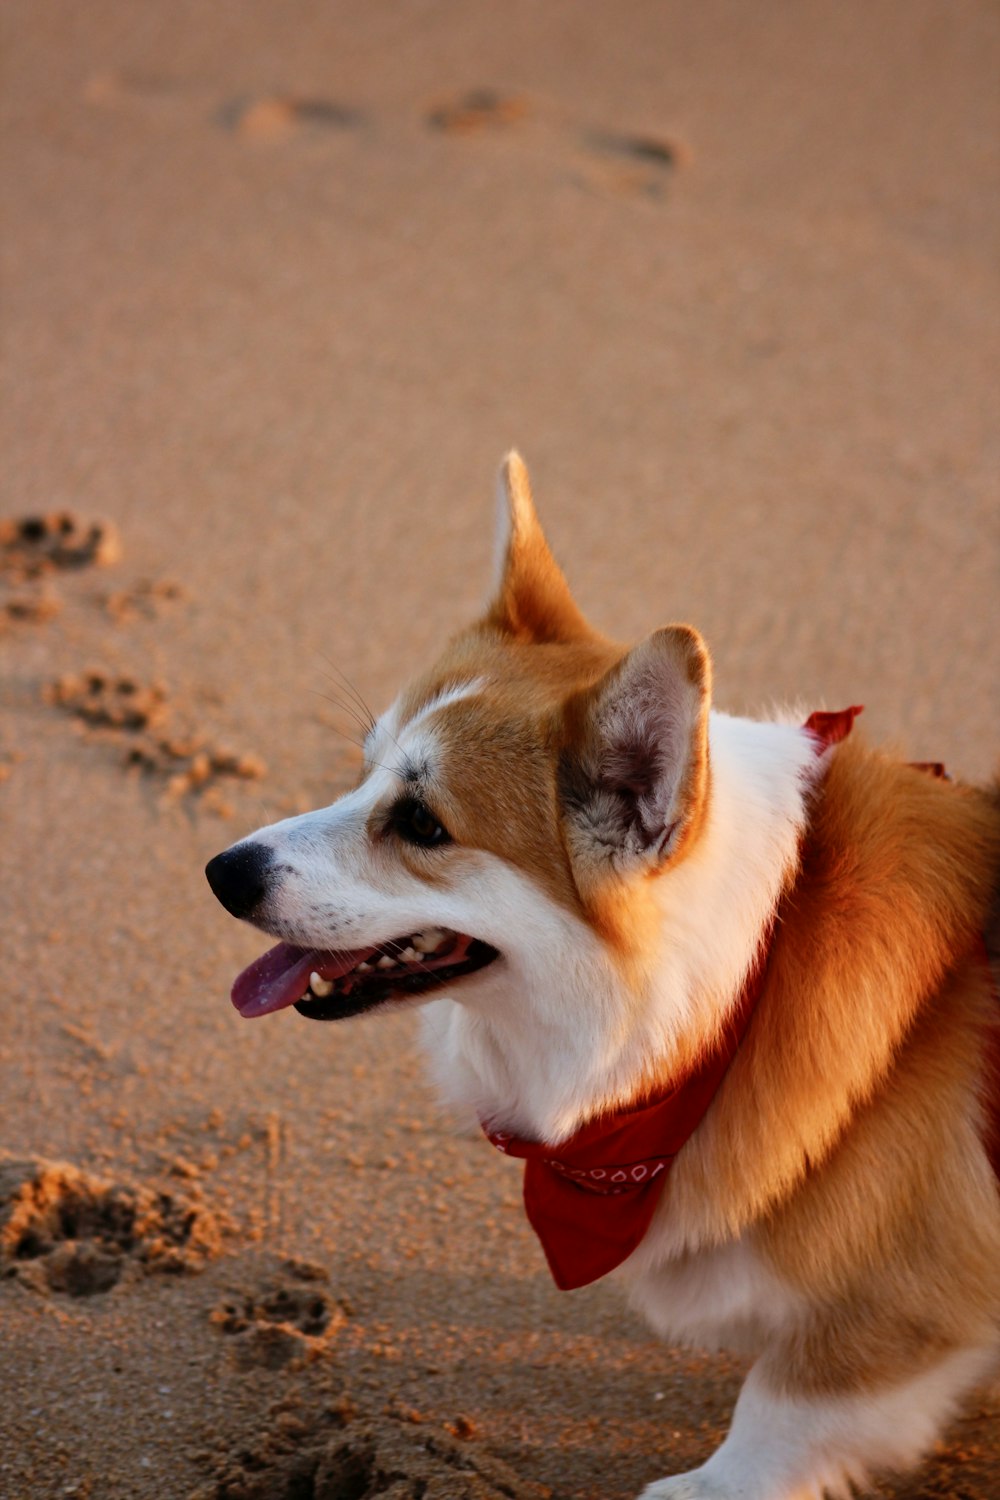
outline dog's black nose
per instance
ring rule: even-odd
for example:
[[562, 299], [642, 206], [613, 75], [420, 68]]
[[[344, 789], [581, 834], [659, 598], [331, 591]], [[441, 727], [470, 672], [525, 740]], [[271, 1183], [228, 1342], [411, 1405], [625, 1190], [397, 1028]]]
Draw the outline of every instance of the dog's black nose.
[[271, 851], [265, 846], [246, 841], [214, 857], [206, 866], [205, 874], [216, 897], [234, 917], [248, 918], [266, 895], [268, 873], [272, 862]]

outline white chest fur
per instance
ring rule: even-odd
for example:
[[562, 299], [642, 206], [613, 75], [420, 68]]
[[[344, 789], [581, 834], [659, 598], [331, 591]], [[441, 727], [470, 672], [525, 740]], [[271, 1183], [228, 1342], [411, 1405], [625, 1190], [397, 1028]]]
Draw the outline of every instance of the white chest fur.
[[653, 1261], [652, 1246], [645, 1244], [617, 1273], [626, 1287], [630, 1303], [662, 1337], [704, 1348], [723, 1348], [731, 1352], [754, 1355], [768, 1337], [792, 1322], [802, 1307], [799, 1295], [782, 1282], [754, 1247], [752, 1232], [739, 1240], [693, 1252], [659, 1263]]

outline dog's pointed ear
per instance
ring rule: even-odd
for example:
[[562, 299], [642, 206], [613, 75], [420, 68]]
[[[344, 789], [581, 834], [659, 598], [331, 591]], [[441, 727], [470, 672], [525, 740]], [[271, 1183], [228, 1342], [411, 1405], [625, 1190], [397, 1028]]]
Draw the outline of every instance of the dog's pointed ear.
[[711, 690], [711, 665], [707, 649], [697, 630], [681, 625], [661, 629], [630, 651], [594, 686], [571, 699], [565, 710], [563, 751], [560, 761], [560, 793], [574, 861], [619, 870], [659, 870], [686, 847], [701, 823], [708, 796], [708, 719]]
[[594, 637], [594, 632], [576, 606], [565, 577], [551, 553], [535, 511], [527, 470], [519, 454], [513, 450], [505, 458], [499, 475], [494, 595], [486, 617], [488, 624], [521, 641], [536, 643], [566, 643]]

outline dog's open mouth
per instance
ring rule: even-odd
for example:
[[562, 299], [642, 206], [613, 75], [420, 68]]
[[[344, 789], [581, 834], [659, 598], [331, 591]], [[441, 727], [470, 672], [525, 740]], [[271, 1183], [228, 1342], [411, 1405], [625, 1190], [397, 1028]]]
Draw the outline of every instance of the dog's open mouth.
[[314, 1020], [332, 1020], [352, 1017], [383, 1003], [425, 994], [488, 965], [500, 956], [497, 950], [484, 942], [447, 929], [432, 928], [377, 946], [344, 953], [279, 944], [264, 954], [238, 976], [232, 988], [232, 1003], [244, 1018], [252, 1019], [293, 1005], [302, 1015]]

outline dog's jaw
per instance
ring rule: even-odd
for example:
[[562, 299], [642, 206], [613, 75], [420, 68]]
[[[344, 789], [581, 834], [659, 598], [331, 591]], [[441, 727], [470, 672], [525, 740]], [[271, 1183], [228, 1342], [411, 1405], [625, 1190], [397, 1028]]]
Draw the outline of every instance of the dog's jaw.
[[236, 977], [231, 1000], [244, 1019], [256, 1019], [291, 1006], [309, 1019], [325, 1021], [347, 1019], [383, 1005], [424, 996], [480, 970], [500, 957], [496, 949], [464, 934], [439, 929], [406, 935], [380, 946], [334, 952], [282, 943], [269, 950]]

